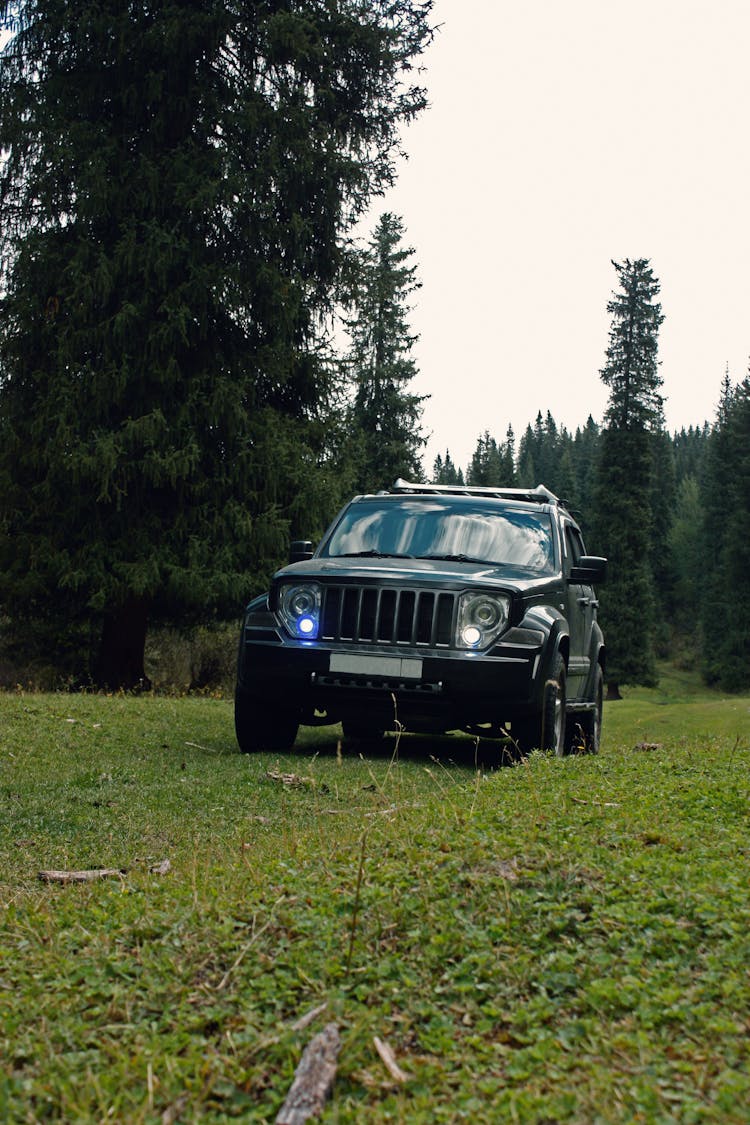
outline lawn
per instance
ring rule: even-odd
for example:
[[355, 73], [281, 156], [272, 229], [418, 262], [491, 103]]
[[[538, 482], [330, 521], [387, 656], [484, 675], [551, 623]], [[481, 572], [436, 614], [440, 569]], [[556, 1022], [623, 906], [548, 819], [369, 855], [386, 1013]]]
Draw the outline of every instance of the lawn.
[[[0, 695], [0, 1005], [3, 1010], [0, 1117], [7, 1122], [173, 1122], [274, 1121], [307, 1041], [330, 1022], [342, 1038], [335, 1086], [322, 1119], [332, 1122], [750, 1122], [750, 844], [750, 699], [701, 692], [690, 678], [668, 673], [656, 691], [638, 690], [606, 708], [602, 754], [561, 760], [537, 754], [516, 767], [496, 768], [495, 757], [468, 739], [408, 740], [366, 760], [341, 753], [336, 729], [308, 732], [293, 755], [240, 756], [234, 745], [231, 702], [207, 698]], [[111, 868], [116, 874], [86, 884], [42, 882], [40, 871]], [[390, 1072], [376, 1049], [375, 1038], [390, 1046], [403, 1076]]]

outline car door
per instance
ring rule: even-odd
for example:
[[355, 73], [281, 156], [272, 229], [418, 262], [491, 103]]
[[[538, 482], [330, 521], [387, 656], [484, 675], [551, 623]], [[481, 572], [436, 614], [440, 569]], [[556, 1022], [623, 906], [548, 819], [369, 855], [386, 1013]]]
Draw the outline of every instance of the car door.
[[593, 589], [590, 585], [569, 581], [571, 570], [585, 553], [582, 537], [577, 527], [566, 522], [564, 528], [565, 557], [564, 562], [564, 575], [566, 582], [567, 613], [570, 636], [570, 652], [568, 664], [568, 694], [570, 699], [578, 699], [583, 695], [587, 683], [590, 667], [591, 637], [596, 603]]

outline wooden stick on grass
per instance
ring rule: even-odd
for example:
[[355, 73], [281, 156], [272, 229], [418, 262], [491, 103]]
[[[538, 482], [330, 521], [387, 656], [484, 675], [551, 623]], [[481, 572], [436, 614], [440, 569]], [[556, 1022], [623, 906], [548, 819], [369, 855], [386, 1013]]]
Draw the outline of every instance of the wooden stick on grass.
[[91, 882], [101, 879], [113, 877], [121, 878], [127, 874], [127, 869], [102, 868], [100, 869], [71, 871], [55, 870], [43, 870], [38, 873], [38, 877], [42, 882], [57, 883], [80, 883]]
[[340, 1041], [338, 1029], [336, 1023], [330, 1023], [312, 1039], [304, 1051], [285, 1102], [275, 1120], [275, 1125], [303, 1125], [311, 1117], [320, 1115], [333, 1084], [336, 1072]]

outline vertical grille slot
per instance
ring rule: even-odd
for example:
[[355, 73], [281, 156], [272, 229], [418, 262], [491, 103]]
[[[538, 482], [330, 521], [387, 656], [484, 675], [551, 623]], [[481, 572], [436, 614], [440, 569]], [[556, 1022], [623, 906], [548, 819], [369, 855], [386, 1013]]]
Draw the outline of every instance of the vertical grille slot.
[[395, 627], [397, 598], [394, 590], [386, 589], [381, 592], [380, 603], [380, 611], [377, 629], [376, 640], [387, 643], [393, 643], [395, 639]]
[[342, 592], [340, 588], [332, 586], [326, 588], [324, 592], [323, 605], [321, 619], [321, 626], [322, 636], [329, 639], [337, 638], [340, 634], [339, 616], [342, 597]]
[[399, 605], [397, 619], [397, 634], [396, 638], [398, 643], [413, 643], [412, 640], [414, 624], [414, 611], [416, 596], [412, 590], [400, 591]]
[[427, 592], [421, 592], [418, 596], [417, 611], [415, 615], [415, 644], [428, 644], [432, 642], [435, 595]]
[[448, 646], [452, 643], [453, 630], [454, 595], [442, 593], [438, 595], [438, 604], [435, 622], [435, 633], [434, 644], [441, 646]]
[[343, 600], [341, 614], [340, 634], [343, 639], [355, 640], [357, 634], [357, 629], [359, 617], [359, 603], [361, 591], [355, 588], [346, 588], [343, 593]]
[[378, 614], [378, 589], [366, 588], [361, 591], [361, 606], [358, 639], [365, 641], [373, 641], [376, 637], [376, 625]]
[[452, 644], [455, 595], [451, 593], [350, 585], [324, 585], [321, 621], [321, 639], [385, 645], [448, 647]]

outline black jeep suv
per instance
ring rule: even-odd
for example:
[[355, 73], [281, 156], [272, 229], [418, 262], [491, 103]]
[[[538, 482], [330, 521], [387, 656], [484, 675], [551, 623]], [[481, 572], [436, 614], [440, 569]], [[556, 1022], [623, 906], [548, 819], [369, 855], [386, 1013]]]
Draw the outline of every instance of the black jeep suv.
[[530, 490], [422, 485], [399, 481], [388, 492], [356, 497], [340, 512], [314, 552], [309, 542], [292, 544], [292, 562], [274, 574], [270, 591], [247, 605], [241, 634], [235, 704], [236, 735], [242, 751], [290, 748], [300, 726], [342, 723], [345, 739], [367, 741], [380, 738], [386, 729], [441, 733], [454, 730], [503, 739], [514, 753], [538, 747], [562, 754], [578, 748], [595, 752], [599, 746], [605, 649], [593, 586], [605, 577], [606, 560], [586, 555], [580, 529], [562, 502], [542, 485]]

